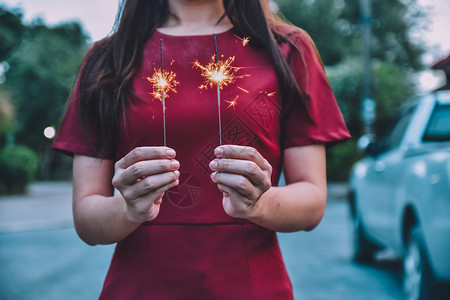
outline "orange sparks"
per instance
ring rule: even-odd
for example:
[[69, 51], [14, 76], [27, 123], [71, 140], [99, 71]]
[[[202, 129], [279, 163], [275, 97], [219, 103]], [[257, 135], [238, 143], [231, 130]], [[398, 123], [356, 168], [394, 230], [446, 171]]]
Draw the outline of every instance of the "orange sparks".
[[226, 100], [224, 101], [230, 104], [228, 105], [227, 109], [231, 107], [233, 107], [234, 110], [235, 108], [235, 107], [237, 104], [237, 98], [240, 96], [238, 95], [237, 95], [234, 100], [230, 101]]
[[249, 93], [249, 91], [239, 86], [236, 87], [246, 93]]
[[276, 94], [276, 92], [271, 92], [273, 93], [267, 93], [267, 96], [271, 97], [272, 96]]
[[177, 93], [175, 87], [180, 83], [175, 80], [176, 74], [172, 71], [163, 70], [165, 71], [154, 69], [155, 71], [152, 77], [144, 77], [153, 84], [153, 90], [151, 94], [153, 95], [155, 99], [162, 101], [162, 95], [164, 91], [165, 98], [169, 98], [169, 92]]
[[250, 40], [250, 37], [246, 37], [242, 38], [236, 35], [234, 36], [239, 39], [242, 43], [242, 46], [245, 46], [243, 47], [247, 46]]
[[234, 82], [235, 78], [236, 78], [235, 73], [241, 68], [231, 66], [235, 58], [236, 57], [230, 57], [224, 61], [220, 60], [216, 63], [213, 55], [211, 62], [208, 65], [204, 66], [197, 61], [194, 62], [194, 67], [200, 69], [202, 72], [201, 76], [205, 79], [205, 83], [198, 88], [202, 89], [206, 89], [208, 86], [212, 87], [215, 85], [219, 85], [220, 89]]

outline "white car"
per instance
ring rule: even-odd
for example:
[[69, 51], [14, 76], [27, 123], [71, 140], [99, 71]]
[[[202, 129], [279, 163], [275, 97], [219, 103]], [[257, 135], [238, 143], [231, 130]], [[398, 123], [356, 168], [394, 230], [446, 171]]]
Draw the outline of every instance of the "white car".
[[450, 293], [447, 285], [450, 281], [450, 90], [433, 93], [408, 103], [402, 108], [397, 122], [389, 136], [374, 143], [366, 136], [361, 138], [359, 142], [366, 157], [354, 165], [350, 178], [350, 194], [349, 198], [354, 228], [354, 257], [357, 262], [368, 262], [372, 260], [376, 251], [382, 248], [392, 249], [403, 258], [403, 283], [406, 299], [426, 299], [434, 293], [447, 293], [444, 299], [450, 299]]

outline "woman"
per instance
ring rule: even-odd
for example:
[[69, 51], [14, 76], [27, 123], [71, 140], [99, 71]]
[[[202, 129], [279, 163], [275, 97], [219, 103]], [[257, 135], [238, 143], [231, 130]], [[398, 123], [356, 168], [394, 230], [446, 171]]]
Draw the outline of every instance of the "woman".
[[[292, 299], [292, 288], [279, 250], [276, 233], [314, 229], [323, 217], [326, 200], [325, 146], [344, 140], [349, 136], [312, 41], [304, 31], [277, 21], [269, 14], [265, 0], [163, 0], [159, 1], [125, 0], [123, 4], [117, 29], [112, 35], [94, 46], [83, 63], [69, 107], [54, 145], [55, 149], [73, 154], [73, 209], [75, 226], [80, 238], [90, 245], [118, 243], [100, 299]], [[229, 63], [233, 79], [220, 87], [221, 109], [221, 133], [218, 128], [217, 90], [214, 84], [208, 85], [201, 73], [216, 60]], [[166, 94], [166, 120], [164, 124], [161, 96], [149, 80], [162, 64], [164, 70], [175, 76], [174, 89]], [[284, 187], [276, 187], [282, 166], [287, 183]], [[166, 136], [168, 147], [162, 146]]]

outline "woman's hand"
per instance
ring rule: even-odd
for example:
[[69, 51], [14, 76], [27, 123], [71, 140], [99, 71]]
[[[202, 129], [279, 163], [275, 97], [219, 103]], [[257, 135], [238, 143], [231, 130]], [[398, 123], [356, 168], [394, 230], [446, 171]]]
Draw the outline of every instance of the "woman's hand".
[[223, 206], [227, 214], [233, 217], [244, 218], [252, 218], [256, 212], [258, 201], [265, 192], [271, 188], [271, 179], [272, 167], [264, 157], [255, 149], [251, 147], [231, 145], [226, 145], [216, 148], [214, 153], [217, 158], [210, 162], [210, 168], [214, 171], [211, 175], [212, 180], [223, 194]]
[[180, 172], [178, 170], [180, 165], [178, 161], [174, 159], [176, 154], [174, 150], [166, 147], [138, 147], [131, 151], [115, 164], [115, 172], [112, 181], [113, 186], [121, 193], [126, 202], [127, 211], [132, 220], [139, 222], [151, 221], [157, 217], [164, 192], [174, 186], [178, 185]]

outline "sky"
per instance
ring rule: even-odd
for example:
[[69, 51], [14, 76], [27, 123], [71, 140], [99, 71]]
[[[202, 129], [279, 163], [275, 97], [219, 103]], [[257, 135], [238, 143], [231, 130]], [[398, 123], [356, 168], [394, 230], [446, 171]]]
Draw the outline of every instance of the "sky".
[[[8, 7], [20, 7], [24, 14], [25, 21], [30, 21], [38, 17], [42, 18], [46, 24], [53, 25], [67, 21], [79, 21], [93, 42], [106, 36], [111, 32], [120, 0], [7, 0], [0, 0], [0, 5], [4, 4]], [[439, 59], [443, 58], [450, 54], [450, 0], [417, 0], [420, 5], [429, 13], [430, 19], [427, 30], [421, 31], [414, 34], [421, 37], [426, 44], [430, 49], [423, 58], [426, 65], [430, 66]], [[445, 78], [443, 73], [439, 71], [426, 71], [419, 74], [418, 78], [421, 92], [425, 93], [443, 84]]]

